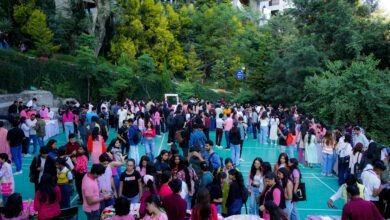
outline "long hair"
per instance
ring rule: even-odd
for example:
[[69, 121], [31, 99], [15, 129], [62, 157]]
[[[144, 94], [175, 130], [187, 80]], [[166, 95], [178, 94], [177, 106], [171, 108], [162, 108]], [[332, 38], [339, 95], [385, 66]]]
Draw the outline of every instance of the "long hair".
[[263, 175], [265, 175], [270, 172], [272, 172], [272, 168], [270, 163], [268, 162], [263, 162], [262, 165], [262, 169]]
[[4, 217], [10, 219], [18, 217], [23, 210], [23, 205], [22, 196], [18, 193], [12, 193], [14, 194], [10, 195], [4, 207]]
[[300, 179], [301, 177], [301, 173], [298, 166], [298, 160], [295, 158], [290, 158], [289, 162], [292, 164], [288, 167], [290, 167], [290, 174], [292, 174], [294, 170], [297, 170], [300, 174]]
[[250, 172], [250, 173], [249, 177], [252, 181], [253, 179], [256, 174], [257, 170], [255, 166], [255, 162], [258, 161], [260, 164], [259, 170], [263, 169], [262, 168], [262, 165], [263, 161], [260, 157], [256, 157], [253, 161]]
[[166, 150], [162, 150], [159, 155], [156, 159], [157, 160], [161, 162], [162, 162], [162, 157], [164, 154], [168, 154], [169, 152]]
[[39, 198], [41, 203], [43, 203], [47, 202], [51, 204], [52, 204], [55, 202], [56, 198], [56, 193], [54, 189], [55, 185], [54, 186], [54, 181], [52, 176], [48, 174], [43, 174], [43, 175], [39, 184], [38, 189], [42, 196]]
[[271, 200], [266, 200], [264, 204], [265, 209], [268, 211], [271, 220], [281, 220], [286, 219], [285, 216], [285, 215], [281, 209]]
[[113, 138], [109, 145], [107, 149], [107, 152], [111, 152], [112, 148], [114, 147], [116, 142], [120, 140], [118, 138], [114, 138], [114, 140]]
[[188, 165], [186, 161], [180, 161], [182, 162], [179, 168], [179, 170], [182, 170], [184, 172], [185, 176], [185, 182], [187, 185], [188, 190], [191, 192], [192, 192], [192, 184], [191, 177], [189, 171]]
[[94, 127], [92, 133], [92, 140], [97, 140], [95, 141], [99, 140], [99, 128], [98, 127]]
[[326, 131], [326, 133], [324, 137], [323, 138], [324, 143], [327, 145], [334, 145], [334, 141], [333, 137], [331, 132], [330, 134], [330, 131]]
[[315, 137], [315, 131], [312, 127], [310, 130], [309, 128], [308, 135], [308, 143], [311, 143], [311, 139], [314, 134]]
[[278, 165], [281, 165], [281, 162], [280, 161], [283, 156], [285, 159], [285, 163], [288, 164], [289, 158], [287, 154], [288, 153], [280, 153], [279, 157], [278, 158], [278, 162], [277, 160]]
[[201, 188], [197, 195], [195, 207], [199, 209], [200, 219], [209, 219], [210, 213], [211, 213], [210, 202], [210, 194], [208, 189], [206, 188]]
[[283, 167], [284, 168], [279, 168], [278, 171], [279, 172], [283, 174], [283, 178], [280, 179], [282, 184], [282, 187], [285, 188], [286, 188], [287, 184], [289, 179], [288, 180], [289, 174], [289, 170], [287, 168]]
[[146, 161], [147, 163], [151, 160], [150, 159], [148, 156], [144, 155], [140, 158], [139, 165], [140, 170], [143, 166], [142, 165], [143, 161]]
[[229, 171], [229, 175], [230, 175], [234, 176], [236, 181], [238, 184], [241, 190], [242, 188], [243, 190], [244, 184], [243, 177], [241, 173], [237, 170], [236, 169], [232, 169], [230, 170]]
[[295, 122], [290, 122], [289, 127], [289, 129], [293, 136], [294, 135], [295, 137], [296, 133], [296, 128], [295, 130], [296, 127]]

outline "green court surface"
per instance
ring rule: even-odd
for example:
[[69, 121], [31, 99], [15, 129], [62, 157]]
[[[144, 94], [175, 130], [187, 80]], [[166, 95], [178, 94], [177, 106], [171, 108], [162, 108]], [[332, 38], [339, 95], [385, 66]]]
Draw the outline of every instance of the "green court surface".
[[[336, 209], [331, 209], [327, 207], [327, 202], [331, 195], [335, 193], [338, 190], [337, 177], [324, 177], [320, 175], [320, 170], [319, 166], [312, 168], [305, 167], [300, 165], [300, 169], [302, 174], [302, 182], [305, 182], [307, 194], [307, 201], [298, 203], [298, 211], [301, 219], [305, 219], [309, 215], [320, 215], [341, 216], [341, 210], [344, 203], [340, 200], [334, 203]], [[251, 133], [250, 136], [244, 143], [242, 159], [245, 160], [239, 165], [239, 170], [243, 173], [245, 182], [247, 181], [248, 173], [250, 169], [252, 162], [255, 157], [261, 157], [264, 161], [268, 161], [273, 165], [277, 160], [279, 153], [279, 146], [261, 145], [258, 140], [253, 140]], [[33, 199], [34, 195], [34, 188], [33, 184], [29, 182], [29, 167], [33, 158], [23, 158], [23, 174], [21, 175], [15, 176], [16, 187], [16, 191], [21, 193], [24, 200]], [[167, 133], [161, 135], [161, 137], [156, 137], [155, 154], [156, 156], [163, 149], [168, 149], [167, 140]], [[64, 132], [52, 138], [57, 140], [57, 146], [59, 147], [65, 145], [65, 137]], [[214, 149], [221, 157], [225, 158], [230, 157], [230, 151], [214, 147]], [[79, 219], [86, 219], [86, 217], [82, 210], [81, 206], [79, 206]], [[77, 193], [72, 194], [72, 205], [77, 205]], [[109, 141], [116, 136], [115, 130], [110, 130], [110, 134]], [[139, 145], [139, 151], [140, 155], [143, 155], [145, 151], [142, 145]], [[215, 132], [210, 132], [210, 136], [211, 140], [215, 141]], [[223, 136], [222, 146], [226, 146], [225, 141], [225, 137]], [[244, 207], [241, 213], [245, 212]]]

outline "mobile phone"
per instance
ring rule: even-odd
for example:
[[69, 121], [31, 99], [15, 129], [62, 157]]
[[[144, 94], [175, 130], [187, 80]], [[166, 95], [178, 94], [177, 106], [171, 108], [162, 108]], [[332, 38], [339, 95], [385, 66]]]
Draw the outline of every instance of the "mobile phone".
[[126, 153], [124, 156], [124, 159], [128, 159], [128, 155]]

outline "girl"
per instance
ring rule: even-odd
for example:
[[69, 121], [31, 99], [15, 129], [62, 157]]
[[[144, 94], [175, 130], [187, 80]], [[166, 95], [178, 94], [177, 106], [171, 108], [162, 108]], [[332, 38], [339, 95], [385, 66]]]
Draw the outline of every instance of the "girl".
[[361, 143], [357, 143], [354, 148], [350, 159], [349, 166], [349, 172], [354, 175], [359, 179], [360, 179], [361, 169], [360, 171], [360, 166], [359, 166], [361, 162], [363, 154], [362, 152], [363, 150], [363, 144]]
[[148, 212], [148, 215], [145, 216], [143, 220], [168, 220], [168, 218], [166, 214], [162, 209], [161, 205], [161, 201], [159, 197], [155, 195], [152, 195], [147, 198], [146, 203], [147, 203], [146, 208]]
[[305, 158], [309, 167], [312, 168], [312, 164], [317, 163], [318, 163], [316, 142], [316, 138], [315, 131], [312, 127], [305, 136]]
[[[121, 144], [119, 140], [119, 139], [116, 139], [116, 138], [111, 141], [107, 151], [111, 153], [113, 161], [120, 162], [122, 161], [122, 155]], [[122, 166], [111, 166], [112, 171], [112, 175], [116, 189], [119, 189], [119, 179], [120, 175], [122, 172]]]
[[0, 217], [0, 219], [5, 220], [28, 220], [29, 218], [30, 212], [31, 200], [28, 201], [28, 203], [26, 211], [23, 211], [23, 205], [22, 196], [18, 193], [13, 193], [13, 194], [9, 196], [7, 203], [3, 203], [5, 204], [3, 211], [3, 212]]
[[332, 166], [333, 162], [334, 146], [334, 140], [332, 134], [328, 131], [327, 131], [321, 143], [322, 149], [322, 171], [321, 175], [326, 176], [332, 176]]
[[213, 181], [209, 187], [208, 187], [210, 194], [210, 201], [217, 207], [218, 213], [222, 214], [222, 206], [223, 196], [222, 191], [223, 183], [223, 179], [226, 179], [226, 174], [222, 172], [218, 172], [214, 177]]
[[61, 209], [69, 208], [70, 206], [70, 198], [71, 192], [73, 189], [73, 176], [71, 170], [69, 170], [67, 166], [66, 161], [64, 158], [57, 158], [56, 162], [57, 172], [57, 184], [60, 188], [61, 192], [61, 198], [60, 205]]
[[266, 111], [263, 111], [260, 118], [260, 132], [261, 134], [260, 139], [260, 143], [264, 145], [265, 144], [267, 144], [268, 138], [268, 130], [270, 122]]
[[38, 220], [49, 219], [53, 219], [58, 218], [61, 212], [60, 207], [61, 195], [61, 191], [59, 187], [55, 185], [52, 176], [48, 174], [44, 174], [41, 179], [41, 182], [39, 183], [38, 190], [35, 195], [34, 202], [34, 210], [38, 212]]
[[152, 109], [152, 119], [155, 126], [156, 134], [158, 136], [160, 136], [160, 131], [161, 119], [160, 114], [156, 107], [153, 106]]
[[258, 208], [256, 198], [260, 195], [263, 190], [264, 186], [263, 181], [263, 176], [262, 169], [261, 167], [263, 162], [261, 158], [258, 157], [254, 159], [254, 160], [251, 167], [250, 173], [248, 176], [248, 188], [251, 196], [250, 199], [250, 214], [254, 215], [258, 215]]
[[147, 165], [150, 160], [148, 156], [145, 155], [141, 157], [139, 165], [136, 169], [140, 174], [142, 178], [144, 175], [145, 177], [146, 173]]
[[141, 195], [142, 197], [142, 188], [141, 177], [138, 171], [135, 170], [135, 160], [130, 158], [127, 162], [126, 171], [122, 173], [120, 177], [119, 196], [123, 196], [127, 198], [131, 203], [138, 203], [140, 198]]
[[264, 207], [266, 211], [267, 213], [268, 211], [271, 220], [288, 220], [288, 219], [282, 209], [281, 209], [272, 201], [270, 200], [265, 202]]
[[161, 154], [154, 160], [154, 163], [156, 168], [156, 172], [159, 174], [161, 174], [163, 170], [169, 167], [169, 163], [168, 159], [169, 155], [167, 150], [163, 150], [159, 153]]
[[74, 115], [71, 110], [70, 108], [67, 108], [65, 112], [62, 116], [62, 118], [64, 125], [65, 130], [66, 138], [68, 138], [70, 133], [74, 134]]
[[235, 169], [233, 169], [229, 171], [229, 177], [231, 181], [229, 189], [229, 192], [227, 200], [226, 205], [228, 209], [228, 216], [234, 215], [241, 214], [241, 208], [243, 204], [242, 196], [242, 192], [244, 188], [243, 178], [241, 173]]
[[289, 178], [289, 170], [285, 167], [281, 167], [277, 172], [277, 174], [281, 182], [285, 199], [286, 209], [285, 207], [284, 211], [287, 215], [289, 219], [290, 218], [292, 209], [293, 207], [292, 203], [293, 191], [293, 184], [291, 180]]
[[352, 140], [351, 135], [345, 133], [344, 137], [341, 137], [338, 142], [337, 146], [338, 164], [338, 182], [340, 186], [344, 184], [346, 176], [348, 171], [349, 163], [352, 152], [352, 147], [350, 143]]
[[30, 157], [29, 150], [30, 141], [29, 136], [30, 127], [28, 126], [26, 122], [26, 118], [25, 117], [21, 117], [20, 119], [19, 128], [21, 128], [23, 130], [24, 134], [25, 137], [23, 138], [22, 145], [22, 149], [23, 157]]
[[278, 174], [279, 169], [284, 167], [288, 167], [288, 165], [289, 159], [287, 154], [285, 153], [280, 153], [278, 160], [278, 161], [274, 166], [274, 172], [276, 176]]
[[210, 194], [208, 189], [207, 188], [203, 188], [198, 192], [197, 196], [196, 203], [193, 209], [192, 210], [191, 220], [201, 220], [205, 219], [214, 220], [218, 220], [218, 215], [216, 206], [214, 204], [210, 203]]
[[180, 168], [180, 165], [183, 163], [181, 158], [180, 155], [177, 154], [173, 156], [170, 160], [170, 166], [172, 173], [172, 177], [175, 178], [176, 178], [176, 176]]
[[194, 195], [196, 186], [195, 186], [198, 181], [198, 177], [194, 169], [188, 166], [188, 162], [183, 161], [183, 162], [180, 167], [180, 171], [177, 174], [177, 178], [186, 183], [186, 187], [188, 191], [187, 197], [185, 199], [187, 203], [187, 209], [191, 209], [192, 205], [191, 207], [192, 196]]
[[144, 192], [140, 200], [140, 205], [139, 212], [140, 218], [143, 218], [146, 214], [146, 201], [148, 197], [152, 195], [156, 195], [157, 190], [156, 189], [154, 181], [154, 177], [150, 175], [146, 175], [142, 178], [142, 182], [144, 187]]
[[91, 156], [91, 160], [92, 164], [98, 164], [99, 162], [99, 156], [104, 153], [106, 152], [106, 146], [103, 138], [99, 133], [99, 129], [100, 128], [96, 127], [94, 128], [93, 129], [92, 134], [88, 139], [88, 151], [90, 152]]
[[295, 122], [290, 122], [289, 127], [289, 133], [291, 133], [293, 140], [290, 145], [287, 146], [290, 158], [294, 158], [294, 151], [296, 148], [297, 135], [298, 133], [297, 129], [295, 125]]
[[14, 186], [15, 188], [14, 178], [12, 172], [12, 167], [10, 163], [11, 163], [7, 154], [5, 153], [0, 153], [0, 160], [1, 168], [0, 172], [1, 184], [0, 182], [3, 202], [3, 205], [7, 203], [7, 200], [10, 195], [14, 193]]
[[241, 138], [240, 131], [238, 128], [238, 123], [234, 121], [232, 129], [229, 132], [229, 138], [231, 145], [231, 157], [233, 161], [233, 164], [237, 166], [240, 164], [240, 146]]
[[151, 121], [149, 120], [147, 123], [147, 127], [143, 135], [145, 138], [144, 143], [146, 155], [149, 156], [150, 160], [154, 160], [154, 153], [153, 153], [155, 145], [154, 140], [155, 135], [156, 137], [156, 132], [153, 125]]
[[[294, 158], [290, 158], [288, 165], [289, 165], [290, 174], [289, 178], [293, 183], [293, 193], [296, 193], [298, 189], [300, 183], [301, 177], [301, 173], [298, 167], [298, 161]], [[291, 216], [289, 216], [291, 220], [299, 220], [299, 216], [296, 206], [297, 208], [297, 202], [292, 202]]]
[[80, 146], [77, 151], [76, 157], [73, 157], [72, 160], [75, 165], [74, 168], [75, 181], [76, 189], [78, 193], [79, 197], [79, 202], [77, 203], [81, 204], [83, 203], [81, 187], [82, 185], [82, 180], [84, 176], [88, 171], [87, 162], [88, 164], [88, 156], [85, 148], [81, 146]]
[[298, 146], [299, 162], [301, 163], [305, 162], [305, 159], [303, 159], [305, 150], [305, 135], [307, 134], [308, 130], [308, 124], [304, 121], [302, 121], [301, 124], [300, 131], [299, 133], [297, 142]]
[[271, 119], [270, 122], [271, 127], [270, 128], [270, 144], [277, 145], [278, 135], [277, 131], [278, 133], [279, 120], [278, 116], [275, 114], [273, 114]]
[[130, 204], [128, 200], [125, 198], [121, 197], [116, 199], [114, 204], [115, 212], [115, 216], [110, 219], [113, 220], [133, 220], [135, 219], [133, 215], [130, 212]]
[[[268, 201], [273, 201], [279, 208], [283, 209], [286, 207], [285, 204], [283, 190], [277, 177], [274, 173], [270, 172], [265, 175], [265, 180], [267, 187], [264, 194], [264, 200], [263, 204], [265, 204]], [[261, 204], [260, 209], [263, 213], [263, 218], [266, 220], [270, 220], [270, 216], [263, 205]]]

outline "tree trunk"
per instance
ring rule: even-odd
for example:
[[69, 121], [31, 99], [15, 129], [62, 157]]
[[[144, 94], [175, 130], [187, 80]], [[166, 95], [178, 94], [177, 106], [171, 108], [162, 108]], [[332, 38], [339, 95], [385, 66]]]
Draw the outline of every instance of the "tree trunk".
[[95, 54], [97, 57], [103, 45], [106, 34], [106, 24], [108, 19], [109, 19], [111, 12], [110, 0], [96, 0], [97, 10], [97, 16], [95, 25], [94, 29], [94, 33], [96, 38], [96, 40]]

